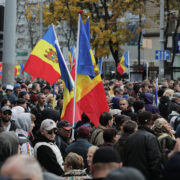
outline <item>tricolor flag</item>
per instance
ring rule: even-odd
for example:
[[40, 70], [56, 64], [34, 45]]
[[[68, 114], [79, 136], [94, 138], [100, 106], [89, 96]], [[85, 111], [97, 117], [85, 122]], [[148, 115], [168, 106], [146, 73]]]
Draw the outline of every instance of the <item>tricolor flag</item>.
[[44, 35], [38, 42], [31, 53], [25, 66], [23, 72], [26, 72], [32, 76], [41, 78], [47, 81], [48, 83], [52, 85], [53, 84], [60, 78], [61, 74], [60, 72], [58, 60], [55, 47], [55, 36], [54, 34], [52, 24]]
[[81, 19], [81, 16], [79, 15], [78, 39], [77, 46], [77, 51], [78, 55], [77, 60], [77, 85], [76, 102], [78, 103], [80, 110], [81, 108], [81, 113], [84, 112], [90, 119], [92, 123], [96, 126], [98, 126], [99, 122], [99, 118], [102, 113], [104, 112], [108, 112], [109, 110], [103, 85], [101, 78], [99, 73], [95, 75], [97, 65], [92, 63], [95, 62], [93, 54], [91, 49], [89, 40], [83, 23]]
[[117, 66], [117, 70], [121, 76], [123, 73], [123, 72], [127, 70], [129, 63], [129, 53], [127, 50], [123, 55], [120, 61]]
[[73, 45], [68, 53], [69, 58], [70, 70], [72, 68], [72, 64], [74, 60], [75, 54], [75, 47]]
[[[64, 120], [66, 120], [72, 124], [73, 120], [73, 111], [74, 93], [74, 82], [67, 67], [67, 66], [61, 51], [59, 45], [57, 38], [56, 37], [55, 44], [55, 46], [57, 54], [59, 65], [59, 67], [61, 71], [61, 81], [62, 79], [64, 89], [63, 90], [63, 107], [61, 115], [61, 119]], [[78, 107], [78, 105], [76, 105], [75, 122], [79, 121], [81, 118], [80, 113]], [[55, 38], [56, 36], [56, 34], [54, 30]]]

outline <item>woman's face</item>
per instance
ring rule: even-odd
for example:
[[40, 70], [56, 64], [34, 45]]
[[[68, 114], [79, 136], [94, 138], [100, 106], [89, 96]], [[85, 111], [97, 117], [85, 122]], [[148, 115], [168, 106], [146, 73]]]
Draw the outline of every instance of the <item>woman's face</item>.
[[169, 131], [171, 131], [171, 128], [169, 124], [165, 119], [163, 122], [163, 126]]
[[34, 121], [31, 121], [30, 129], [29, 132], [33, 132], [32, 131], [35, 125]]
[[90, 167], [92, 163], [92, 159], [94, 154], [92, 151], [88, 151], [87, 158], [87, 162], [89, 167]]

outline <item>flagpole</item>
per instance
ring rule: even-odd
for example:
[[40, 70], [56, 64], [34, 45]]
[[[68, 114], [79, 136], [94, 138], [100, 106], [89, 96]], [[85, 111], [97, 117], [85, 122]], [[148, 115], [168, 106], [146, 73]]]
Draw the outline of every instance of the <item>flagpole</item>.
[[72, 140], [74, 140], [74, 133], [75, 119], [75, 113], [76, 107], [75, 109], [76, 102], [76, 98], [77, 84], [77, 69], [78, 63], [79, 49], [79, 40], [80, 26], [80, 13], [79, 15], [78, 25], [78, 29], [77, 44], [76, 55], [75, 70], [75, 75], [74, 90], [74, 94], [73, 109], [73, 123], [72, 136]]
[[129, 49], [128, 51], [128, 63], [129, 69], [128, 67], [129, 71], [129, 82], [131, 80], [130, 75], [130, 58]]
[[148, 74], [149, 76], [148, 71], [149, 66], [148, 68], [149, 64], [147, 61], [146, 66], [146, 79], [148, 80], [149, 79]]

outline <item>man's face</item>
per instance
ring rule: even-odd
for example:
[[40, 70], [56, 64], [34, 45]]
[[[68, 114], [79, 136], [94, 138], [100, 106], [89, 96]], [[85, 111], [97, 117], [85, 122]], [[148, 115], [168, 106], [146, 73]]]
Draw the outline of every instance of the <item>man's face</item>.
[[67, 130], [63, 128], [58, 128], [57, 130], [58, 134], [62, 136], [62, 137], [69, 138], [70, 138], [71, 134], [71, 130]]
[[180, 91], [180, 85], [178, 83], [174, 88], [175, 91]]
[[119, 106], [120, 104], [120, 110], [125, 111], [127, 110], [129, 105], [127, 101], [125, 100], [120, 100]]
[[30, 97], [28, 93], [25, 95], [24, 94], [24, 99], [27, 101], [29, 101]]
[[11, 95], [12, 94], [12, 90], [6, 90], [6, 94], [9, 95]]
[[170, 88], [173, 88], [173, 85], [174, 81], [171, 80], [171, 82], [170, 80], [168, 84]]
[[56, 134], [56, 129], [53, 129], [48, 131], [44, 129], [42, 129], [40, 130], [42, 135], [46, 137], [48, 139], [52, 141], [54, 141]]
[[41, 88], [40, 89], [40, 85], [38, 83], [36, 87], [36, 92], [39, 93]]
[[45, 95], [41, 95], [39, 98], [39, 104], [45, 104], [46, 100]]
[[13, 90], [17, 93], [15, 94], [19, 94], [21, 90], [21, 88], [19, 87], [17, 87]]
[[2, 113], [2, 121], [5, 122], [9, 122], [10, 121], [12, 112], [8, 110], [3, 112]]

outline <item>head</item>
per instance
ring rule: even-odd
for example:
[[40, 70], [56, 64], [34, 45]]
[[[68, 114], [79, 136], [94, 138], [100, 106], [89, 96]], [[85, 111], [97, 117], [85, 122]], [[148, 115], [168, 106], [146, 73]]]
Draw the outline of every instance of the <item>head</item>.
[[145, 180], [145, 178], [143, 174], [138, 170], [132, 167], [121, 167], [123, 168], [119, 168], [110, 172], [106, 177], [105, 180], [130, 180], [128, 179], [135, 180]]
[[173, 89], [173, 87], [174, 81], [172, 80], [171, 79], [168, 83], [169, 88]]
[[159, 136], [163, 133], [170, 133], [171, 129], [169, 123], [163, 118], [158, 118], [154, 123], [152, 127], [152, 129], [157, 136]]
[[46, 119], [42, 121], [40, 128], [40, 133], [44, 136], [51, 141], [54, 141], [57, 128], [56, 127], [56, 123], [51, 119]]
[[111, 114], [112, 113], [107, 112], [103, 112], [100, 117], [99, 123], [103, 126], [108, 127], [108, 128], [112, 127], [113, 123], [113, 118]]
[[112, 128], [107, 128], [109, 129], [105, 129], [103, 133], [103, 136], [104, 142], [115, 143], [118, 139], [118, 133], [116, 129]]
[[172, 99], [174, 92], [174, 90], [170, 89], [166, 89], [164, 93], [163, 92], [163, 96], [166, 96], [170, 98], [168, 99]]
[[172, 100], [173, 101], [178, 104], [180, 104], [180, 93], [179, 92], [175, 92], [173, 95]]
[[129, 103], [127, 99], [123, 98], [122, 99], [121, 98], [119, 102], [120, 110], [125, 111], [127, 111], [129, 107]]
[[25, 99], [26, 102], [30, 100], [30, 97], [27, 91], [21, 91], [19, 94], [19, 98], [21, 98]]
[[91, 170], [93, 178], [101, 178], [106, 177], [107, 174], [114, 169], [120, 168], [122, 165], [118, 152], [111, 147], [102, 147], [97, 150], [96, 151], [94, 154], [91, 167]]
[[43, 180], [43, 177], [41, 168], [37, 161], [34, 157], [26, 155], [16, 155], [7, 159], [7, 160], [3, 165], [1, 169], [1, 175], [12, 178], [13, 179], [24, 179], [39, 180]]
[[43, 89], [44, 94], [47, 95], [51, 93], [51, 86], [50, 85], [46, 85]]
[[123, 135], [124, 133], [128, 134], [132, 134], [133, 133], [137, 130], [138, 126], [136, 122], [131, 120], [128, 120], [124, 122], [123, 125], [122, 131]]
[[6, 88], [6, 93], [7, 95], [11, 95], [13, 91], [13, 86], [11, 85], [7, 85]]
[[175, 82], [174, 81], [173, 88], [175, 92], [180, 92], [180, 86], [178, 82], [179, 81]]
[[90, 167], [92, 163], [92, 159], [94, 154], [97, 149], [99, 149], [99, 147], [97, 146], [92, 145], [94, 146], [90, 146], [88, 150], [87, 157], [87, 162], [89, 167]]
[[38, 103], [41, 107], [42, 106], [45, 104], [46, 100], [45, 95], [42, 93], [40, 93], [37, 95]]
[[10, 108], [11, 104], [10, 101], [8, 99], [4, 98], [3, 98], [1, 102], [1, 107], [5, 106], [9, 106]]
[[40, 85], [37, 83], [33, 83], [32, 87], [32, 91], [36, 93], [39, 93], [40, 91]]
[[18, 98], [18, 100], [16, 102], [16, 106], [20, 106], [24, 108], [25, 110], [27, 106], [26, 100], [25, 102], [25, 99], [22, 98]]
[[150, 91], [149, 87], [150, 83], [148, 82], [143, 82], [141, 86], [143, 92], [149, 92]]
[[2, 121], [5, 123], [11, 122], [10, 121], [12, 113], [11, 108], [8, 106], [3, 106], [1, 109], [2, 115], [1, 113], [2, 119]]
[[71, 135], [72, 127], [72, 126], [69, 122], [65, 120], [62, 120], [58, 122], [57, 125], [57, 133], [61, 136], [66, 139], [69, 139]]
[[79, 138], [88, 139], [91, 135], [89, 127], [85, 126], [80, 126], [77, 131], [77, 135]]
[[144, 112], [139, 113], [138, 118], [139, 125], [143, 125], [149, 127], [151, 127], [152, 123], [152, 113], [148, 111], [144, 111]]
[[135, 113], [139, 113], [143, 111], [145, 111], [145, 105], [144, 101], [138, 100], [134, 102], [133, 105], [133, 106]]
[[64, 167], [64, 171], [67, 172], [74, 169], [78, 169], [82, 170], [84, 167], [84, 162], [82, 156], [79, 155], [75, 153], [70, 152], [66, 157], [65, 160]]
[[20, 94], [19, 93], [21, 90], [21, 85], [19, 83], [15, 83], [17, 84], [14, 84], [14, 91], [16, 94]]

